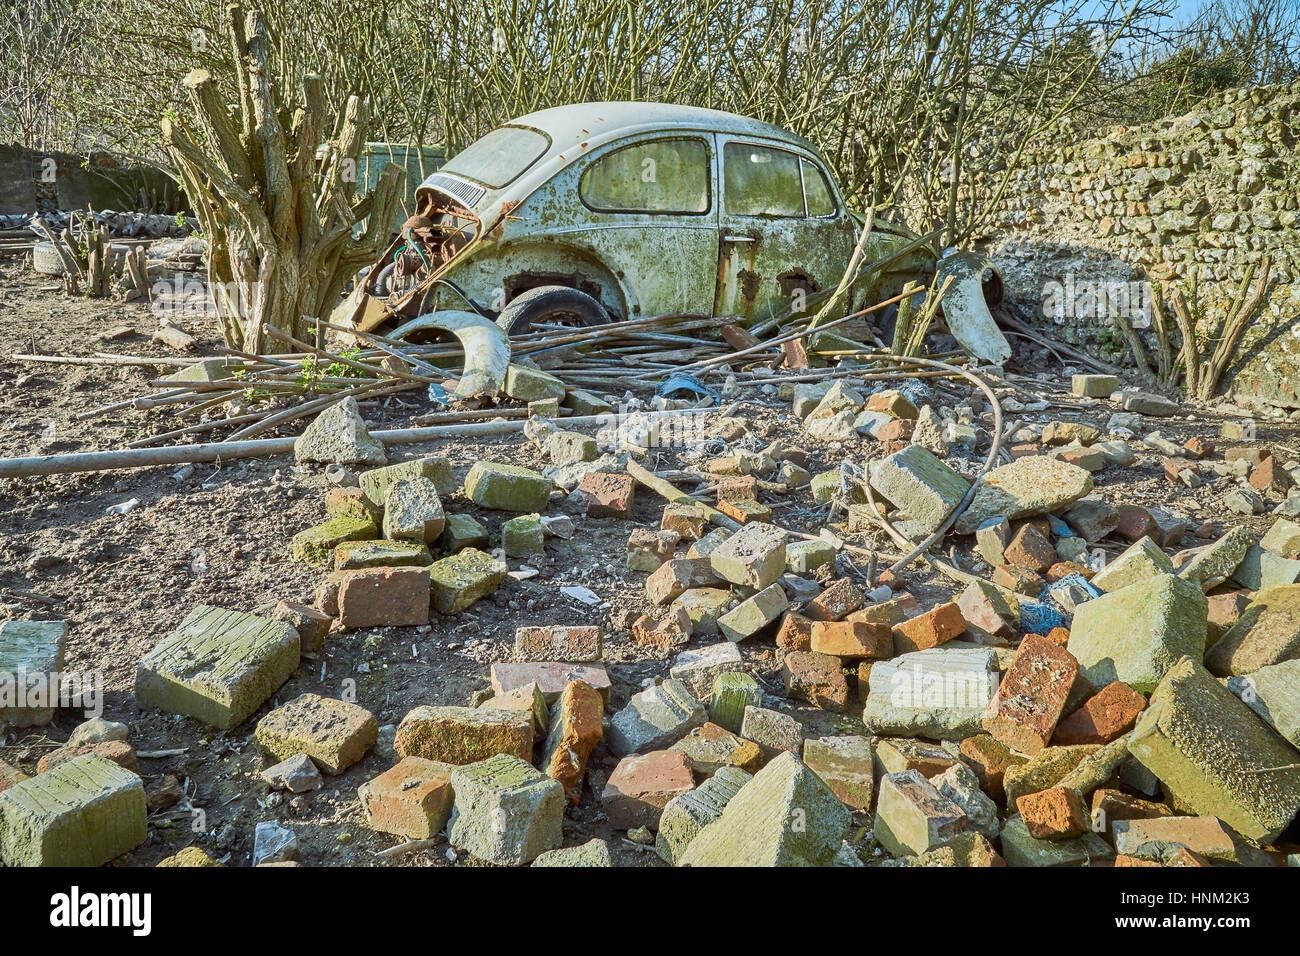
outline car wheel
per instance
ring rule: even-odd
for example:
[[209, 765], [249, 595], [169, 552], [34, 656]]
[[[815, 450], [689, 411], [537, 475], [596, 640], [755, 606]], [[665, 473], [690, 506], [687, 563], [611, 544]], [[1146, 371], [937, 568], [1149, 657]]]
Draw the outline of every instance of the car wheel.
[[528, 331], [535, 322], [569, 322], [584, 326], [592, 326], [610, 323], [610, 319], [602, 305], [591, 296], [578, 290], [563, 286], [541, 286], [523, 292], [506, 305], [496, 320], [497, 324], [510, 335], [519, 335]]

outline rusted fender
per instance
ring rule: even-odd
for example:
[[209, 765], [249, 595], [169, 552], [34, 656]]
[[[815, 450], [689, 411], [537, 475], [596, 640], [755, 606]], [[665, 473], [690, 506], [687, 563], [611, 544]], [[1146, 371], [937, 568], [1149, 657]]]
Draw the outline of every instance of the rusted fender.
[[412, 333], [423, 330], [437, 329], [453, 333], [459, 341], [465, 354], [464, 369], [454, 394], [460, 398], [495, 397], [502, 388], [510, 360], [511, 351], [507, 333], [493, 322], [472, 312], [456, 310], [440, 310], [411, 319], [389, 333], [389, 337], [401, 340]]
[[938, 261], [935, 283], [940, 286], [949, 275], [955, 280], [943, 297], [941, 305], [951, 333], [961, 346], [974, 357], [989, 364], [1001, 365], [1011, 358], [1011, 349], [1005, 337], [995, 323], [986, 301], [982, 280], [984, 261], [980, 256], [970, 253], [954, 253]]

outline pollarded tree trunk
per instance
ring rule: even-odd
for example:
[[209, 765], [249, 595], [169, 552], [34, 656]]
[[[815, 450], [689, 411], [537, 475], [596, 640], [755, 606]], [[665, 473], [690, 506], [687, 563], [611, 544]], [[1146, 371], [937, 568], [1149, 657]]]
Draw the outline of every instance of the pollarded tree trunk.
[[[270, 75], [270, 54], [262, 14], [228, 6], [232, 46], [239, 86], [239, 102], [228, 108], [213, 77], [206, 70], [194, 70], [183, 80], [194, 106], [193, 124], [163, 119], [163, 139], [209, 242], [208, 278], [227, 345], [250, 353], [284, 352], [291, 347], [262, 333], [264, 323], [302, 340], [315, 320], [331, 311], [351, 274], [374, 259], [390, 239], [403, 179], [401, 169], [388, 163], [371, 194], [358, 198], [357, 176], [368, 116], [367, 103], [350, 97], [340, 123], [331, 122], [317, 75], [304, 77], [301, 103], [289, 114]], [[365, 231], [354, 239], [354, 225], [367, 218]]]

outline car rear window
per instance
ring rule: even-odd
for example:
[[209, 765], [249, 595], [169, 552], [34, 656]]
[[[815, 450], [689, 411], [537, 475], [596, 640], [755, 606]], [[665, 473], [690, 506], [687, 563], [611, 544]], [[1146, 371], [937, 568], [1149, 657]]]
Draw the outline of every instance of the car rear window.
[[771, 217], [804, 217], [805, 208], [798, 156], [792, 153], [741, 142], [728, 142], [724, 149], [724, 201], [726, 212], [731, 215]]
[[598, 211], [694, 214], [706, 213], [710, 207], [708, 148], [702, 140], [691, 138], [673, 138], [637, 143], [614, 151], [592, 162], [582, 175], [579, 188], [579, 196], [585, 204]]
[[549, 138], [538, 131], [526, 127], [506, 126], [493, 130], [459, 153], [443, 166], [441, 170], [479, 183], [489, 188], [497, 189], [509, 184], [546, 153], [550, 144]]

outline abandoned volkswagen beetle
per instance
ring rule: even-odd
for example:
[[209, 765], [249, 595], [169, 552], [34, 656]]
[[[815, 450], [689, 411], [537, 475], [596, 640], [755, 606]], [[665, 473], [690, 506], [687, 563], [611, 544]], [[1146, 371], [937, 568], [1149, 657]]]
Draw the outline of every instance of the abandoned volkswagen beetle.
[[[501, 125], [454, 157], [418, 187], [415, 213], [335, 315], [362, 331], [444, 310], [471, 311], [518, 335], [536, 323], [596, 324], [614, 320], [682, 313], [735, 317], [747, 324], [795, 311], [810, 294], [837, 287], [862, 229], [862, 219], [849, 211], [822, 155], [811, 143], [776, 126], [728, 113], [693, 107], [635, 102], [602, 102], [545, 109]], [[879, 223], [866, 262], [907, 241]], [[877, 280], [868, 292], [890, 292]]]

